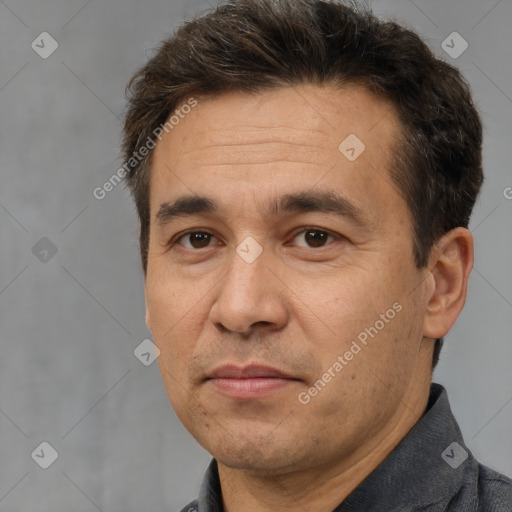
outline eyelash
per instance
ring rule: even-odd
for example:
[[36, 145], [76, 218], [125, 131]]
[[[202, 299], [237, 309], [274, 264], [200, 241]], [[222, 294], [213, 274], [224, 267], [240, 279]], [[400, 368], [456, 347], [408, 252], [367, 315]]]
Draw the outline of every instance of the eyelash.
[[[345, 238], [341, 235], [332, 232], [327, 230], [312, 226], [313, 227], [304, 227], [300, 229], [300, 231], [295, 232], [291, 239], [292, 240], [301, 234], [306, 233], [310, 231], [325, 234], [334, 239], [334, 241]], [[172, 248], [176, 245], [182, 245], [178, 242], [186, 237], [193, 234], [201, 234], [208, 235], [212, 237], [217, 238], [213, 234], [207, 231], [200, 230], [194, 229], [178, 235], [169, 242], [168, 247]], [[184, 249], [194, 251], [198, 251], [202, 249], [198, 249], [185, 247], [184, 247]], [[328, 243], [317, 249], [321, 249], [326, 246], [331, 244], [332, 242]], [[203, 249], [208, 249], [212, 246], [208, 246]], [[316, 247], [308, 247], [314, 249]]]

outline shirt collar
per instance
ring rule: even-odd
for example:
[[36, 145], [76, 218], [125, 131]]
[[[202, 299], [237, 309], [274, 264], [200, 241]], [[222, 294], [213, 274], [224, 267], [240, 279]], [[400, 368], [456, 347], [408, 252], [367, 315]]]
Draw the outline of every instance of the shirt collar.
[[[459, 471], [453, 469], [442, 455], [448, 450], [448, 457], [455, 452], [448, 447], [454, 443], [467, 452], [460, 430], [451, 411], [446, 391], [441, 385], [432, 383], [427, 408], [423, 416], [382, 463], [336, 508], [334, 512], [380, 512], [384, 510], [408, 511], [421, 510], [426, 506], [437, 503], [444, 497], [456, 494], [462, 483], [464, 464]], [[213, 458], [202, 481], [198, 498], [198, 512], [223, 512], [221, 491], [217, 463]]]
[[463, 464], [458, 468], [452, 468], [447, 461], [449, 457], [459, 457], [465, 452], [469, 453], [463, 442], [462, 435], [450, 407], [446, 391], [440, 384], [432, 384], [426, 412], [423, 416], [390, 454], [333, 512], [380, 512], [384, 510], [423, 510], [427, 507], [456, 494], [461, 487], [465, 468]]
[[198, 512], [223, 512], [222, 501], [222, 497], [219, 477], [217, 463], [215, 459], [212, 459], [203, 478], [198, 497]]

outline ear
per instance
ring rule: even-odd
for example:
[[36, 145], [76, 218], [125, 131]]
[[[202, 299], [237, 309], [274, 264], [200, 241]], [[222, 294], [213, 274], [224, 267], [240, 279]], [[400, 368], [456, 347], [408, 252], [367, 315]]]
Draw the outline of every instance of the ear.
[[151, 330], [151, 321], [149, 311], [147, 307], [146, 306], [145, 322], [147, 327], [150, 332]]
[[147, 296], [147, 292], [146, 283], [145, 284], [145, 302], [146, 306], [145, 317], [145, 322], [147, 327], [150, 332], [152, 332], [151, 325], [151, 319], [148, 304]]
[[441, 338], [446, 335], [453, 325], [462, 310], [466, 300], [468, 280], [473, 266], [474, 258], [473, 236], [467, 228], [458, 227], [445, 234], [435, 245], [431, 252], [429, 264], [433, 278], [434, 285], [429, 293], [423, 328], [423, 336], [434, 339]]

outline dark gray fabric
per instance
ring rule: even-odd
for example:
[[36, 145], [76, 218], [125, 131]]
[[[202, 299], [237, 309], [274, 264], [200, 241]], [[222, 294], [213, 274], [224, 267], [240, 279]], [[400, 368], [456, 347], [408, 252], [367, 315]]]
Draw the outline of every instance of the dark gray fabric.
[[[450, 408], [446, 391], [440, 384], [432, 384], [427, 408], [424, 415], [392, 452], [333, 512], [512, 512], [512, 480], [479, 463], [465, 445], [459, 428]], [[181, 512], [222, 512], [221, 493], [216, 461], [212, 460], [203, 479], [198, 499], [183, 508]]]

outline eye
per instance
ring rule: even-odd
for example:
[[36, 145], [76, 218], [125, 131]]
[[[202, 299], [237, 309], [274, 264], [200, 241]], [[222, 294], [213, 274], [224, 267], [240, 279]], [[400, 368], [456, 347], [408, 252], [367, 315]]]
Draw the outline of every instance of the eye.
[[200, 249], [208, 247], [210, 243], [215, 237], [209, 233], [205, 232], [188, 232], [183, 235], [176, 240], [176, 244], [177, 243], [188, 249]]
[[302, 231], [295, 236], [293, 240], [294, 240], [296, 244], [302, 247], [317, 248], [323, 247], [329, 243], [334, 240], [334, 236], [331, 234], [323, 230], [313, 228], [309, 228]]

